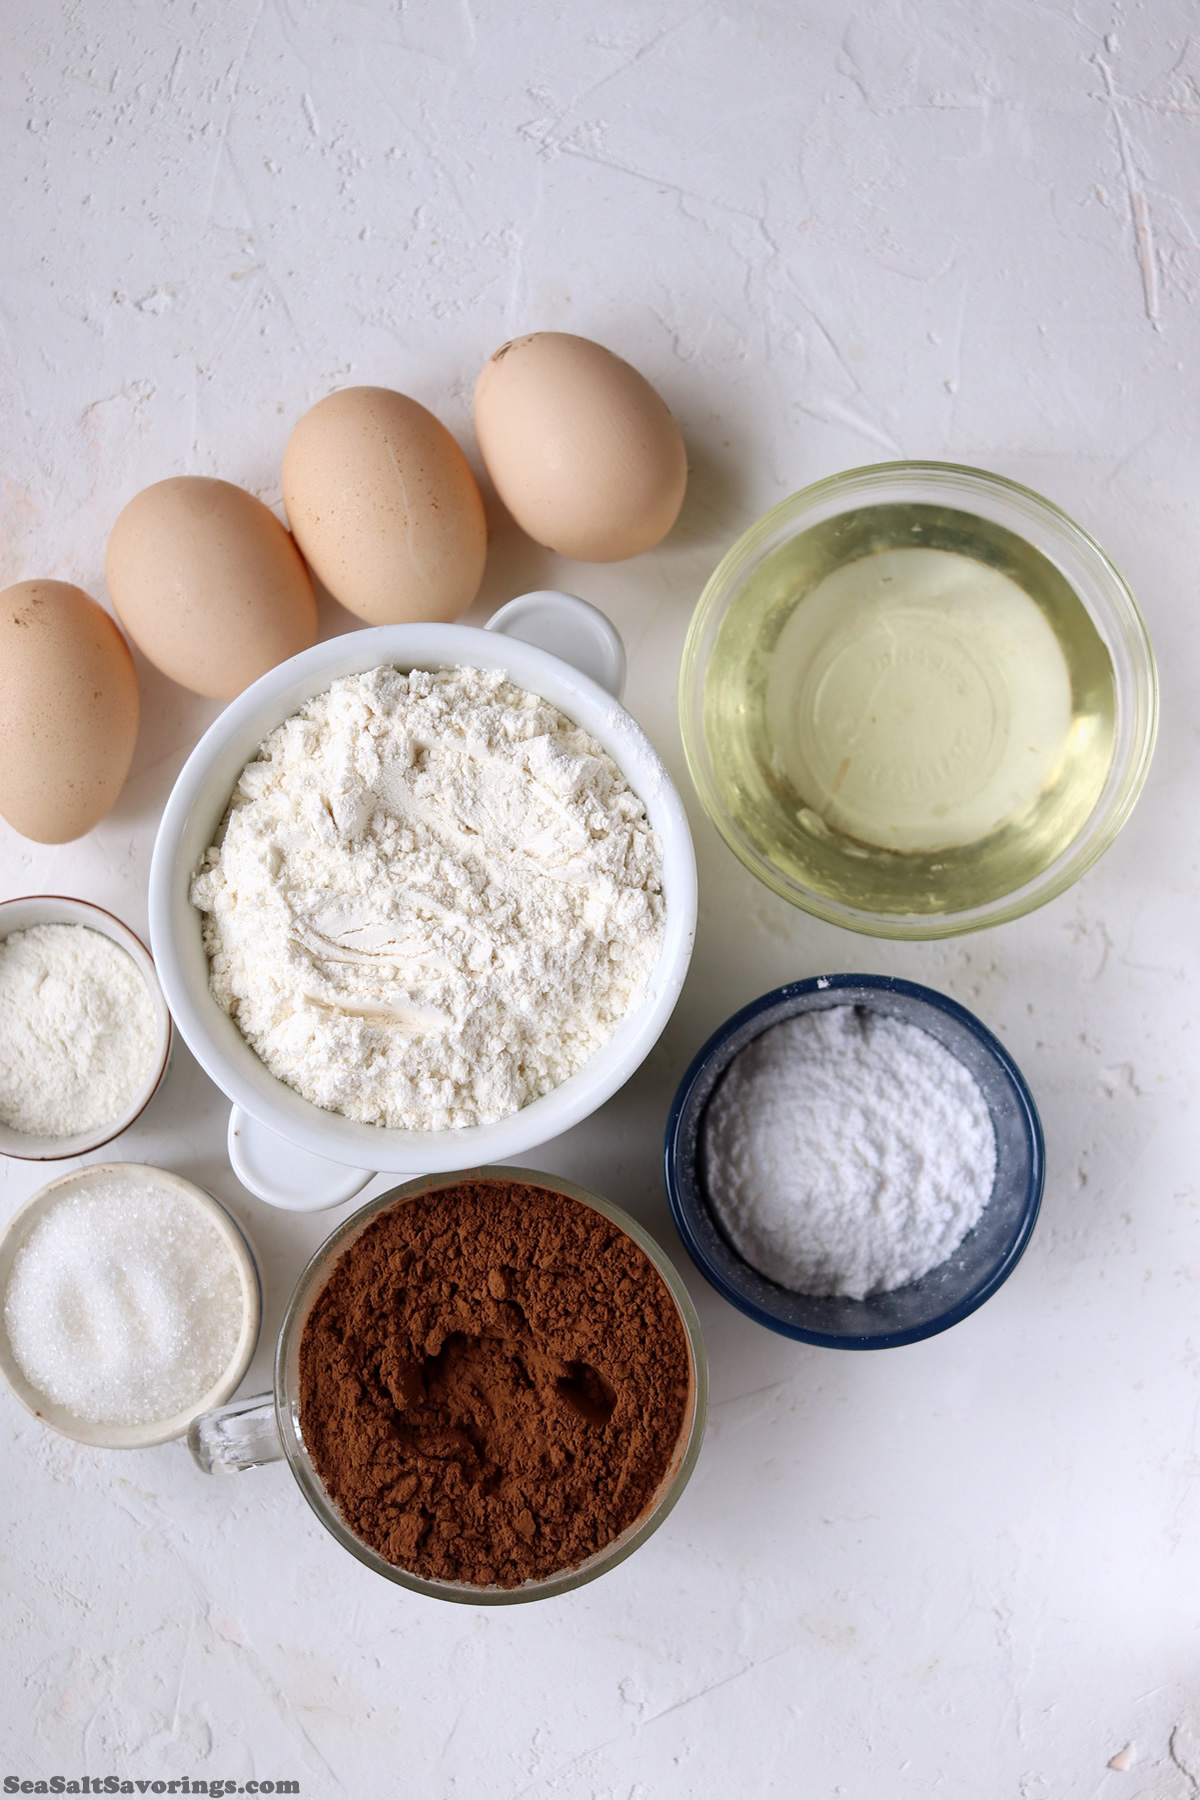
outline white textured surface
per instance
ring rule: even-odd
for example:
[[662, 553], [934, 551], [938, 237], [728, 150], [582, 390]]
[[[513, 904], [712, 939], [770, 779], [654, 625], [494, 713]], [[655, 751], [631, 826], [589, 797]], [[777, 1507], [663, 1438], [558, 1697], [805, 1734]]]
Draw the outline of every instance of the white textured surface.
[[[216, 5], [13, 2], [0, 55], [7, 230], [1, 278], [3, 580], [57, 575], [101, 595], [104, 536], [121, 505], [146, 482], [184, 471], [220, 474], [278, 501], [279, 459], [292, 421], [333, 384], [381, 381], [432, 405], [472, 452], [468, 397], [481, 360], [509, 334], [547, 326], [595, 336], [642, 368], [678, 414], [694, 468], [682, 521], [662, 549], [629, 565], [572, 566], [500, 527], [474, 622], [522, 589], [566, 587], [608, 610], [631, 650], [627, 701], [682, 780], [671, 679], [698, 587], [738, 529], [801, 483], [853, 464], [904, 453], [980, 463], [1039, 488], [1096, 531], [1142, 598], [1164, 671], [1164, 727], [1147, 794], [1117, 845], [1078, 888], [1027, 921], [947, 946], [887, 946], [818, 926], [753, 884], [694, 810], [703, 907], [694, 974], [660, 1047], [626, 1092], [535, 1159], [627, 1204], [669, 1243], [657, 1154], [669, 1094], [698, 1043], [731, 1009], [784, 978], [831, 969], [894, 972], [944, 988], [979, 1012], [1015, 1053], [1041, 1103], [1050, 1152], [1045, 1212], [1024, 1262], [985, 1309], [935, 1342], [869, 1358], [804, 1349], [762, 1332], [694, 1281], [711, 1353], [715, 1406], [696, 1478], [668, 1524], [637, 1558], [574, 1597], [497, 1614], [419, 1602], [387, 1587], [336, 1549], [279, 1466], [224, 1483], [199, 1476], [181, 1446], [109, 1455], [50, 1437], [2, 1394], [5, 1621], [0, 1644], [3, 1773], [298, 1778], [306, 1795], [415, 1794], [506, 1800], [820, 1795], [1186, 1798], [1199, 1787], [1200, 1203], [1195, 1140], [1200, 499], [1196, 445], [1200, 44], [1186, 0], [1020, 0], [987, 8], [962, 0], [576, 6], [248, 0]], [[188, 748], [213, 710], [141, 668], [145, 716], [132, 779], [115, 813], [81, 843], [48, 851], [2, 836], [3, 892], [76, 892], [142, 927], [153, 821]], [[273, 1214], [240, 1193], [223, 1156], [224, 1105], [181, 1047], [167, 1085], [138, 1127], [100, 1155], [162, 1162], [227, 1198], [262, 1250], [268, 1338], [302, 1259], [336, 1218]], [[46, 1172], [7, 1162], [0, 1204], [11, 1211]]]

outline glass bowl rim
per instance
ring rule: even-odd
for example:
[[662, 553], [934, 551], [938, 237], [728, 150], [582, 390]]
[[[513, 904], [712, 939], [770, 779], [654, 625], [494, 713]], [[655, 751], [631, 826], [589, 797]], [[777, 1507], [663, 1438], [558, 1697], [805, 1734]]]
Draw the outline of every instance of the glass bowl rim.
[[[815, 976], [784, 984], [748, 1003], [724, 1021], [699, 1049], [682, 1078], [671, 1105], [664, 1140], [664, 1167], [670, 1213], [693, 1264], [723, 1297], [757, 1323], [784, 1336], [822, 1348], [859, 1351], [893, 1348], [931, 1338], [959, 1323], [986, 1302], [1010, 1276], [1027, 1247], [1040, 1211], [1045, 1179], [1045, 1142], [1040, 1116], [1026, 1080], [1006, 1047], [973, 1013], [946, 994], [898, 977], [846, 973]], [[896, 993], [951, 1018], [968, 1032], [1000, 1068], [1013, 1090], [1031, 1164], [1024, 1205], [1014, 1235], [999, 1262], [985, 1273], [961, 1299], [922, 1326], [849, 1336], [799, 1326], [772, 1314], [737, 1288], [709, 1257], [692, 1226], [691, 1211], [695, 1205], [715, 1223], [695, 1167], [689, 1169], [687, 1182], [681, 1179], [682, 1137], [696, 1104], [697, 1089], [743, 1026], [779, 1006], [817, 994], [842, 993], [848, 997], [839, 1004], [854, 1004], [854, 993]], [[720, 1060], [714, 1083], [739, 1053], [744, 1044]], [[734, 1263], [749, 1267], [716, 1226]], [[799, 1006], [788, 1017], [813, 1009]], [[699, 1108], [707, 1104], [710, 1088]]]
[[[741, 864], [776, 894], [811, 915], [866, 935], [909, 941], [942, 939], [1023, 917], [1071, 887], [1111, 845], [1127, 821], [1147, 779], [1157, 736], [1160, 690], [1149, 631], [1128, 581], [1098, 541], [1062, 508], [1032, 488], [986, 469], [951, 462], [914, 459], [862, 465], [827, 476], [790, 494], [753, 522], [730, 546], [707, 581], [696, 604], [681, 653], [678, 689], [678, 714], [685, 760], [704, 813]], [[720, 625], [736, 595], [736, 584], [785, 540], [784, 529], [819, 511], [831, 495], [863, 500], [909, 478], [928, 485], [932, 497], [941, 485], [997, 497], [1032, 515], [1086, 563], [1103, 586], [1113, 616], [1103, 628], [1082, 593], [1079, 598], [1113, 658], [1114, 692], [1134, 723], [1122, 762], [1117, 743], [1105, 790], [1075, 837], [1044, 871], [1003, 895], [967, 908], [931, 914], [881, 912], [829, 898], [784, 873], [738, 831], [711, 770], [703, 714], [704, 683], [711, 644], [702, 656], [702, 638]], [[1132, 667], [1123, 687], [1112, 640], [1114, 630]]]

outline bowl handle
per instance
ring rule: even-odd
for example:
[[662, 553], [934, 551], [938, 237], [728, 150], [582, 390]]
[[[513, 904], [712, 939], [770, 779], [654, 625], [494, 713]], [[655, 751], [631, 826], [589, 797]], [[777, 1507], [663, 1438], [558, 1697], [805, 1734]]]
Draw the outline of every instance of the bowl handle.
[[516, 638], [563, 660], [620, 700], [624, 689], [626, 662], [624, 645], [619, 633], [604, 613], [586, 601], [562, 591], [542, 590], [521, 595], [500, 608], [483, 628]]
[[273, 1392], [240, 1400], [202, 1414], [192, 1422], [187, 1435], [188, 1446], [198, 1466], [207, 1474], [239, 1472], [265, 1463], [282, 1460], [285, 1454], [277, 1426]]
[[227, 1134], [228, 1157], [236, 1177], [252, 1193], [269, 1204], [291, 1211], [315, 1211], [338, 1205], [354, 1197], [373, 1177], [376, 1171], [352, 1168], [310, 1152], [279, 1135], [234, 1105], [231, 1109]]

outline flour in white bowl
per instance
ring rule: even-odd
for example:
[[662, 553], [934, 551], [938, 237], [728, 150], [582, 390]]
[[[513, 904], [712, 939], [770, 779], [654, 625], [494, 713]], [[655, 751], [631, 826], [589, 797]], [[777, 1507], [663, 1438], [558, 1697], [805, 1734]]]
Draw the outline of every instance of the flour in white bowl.
[[850, 1004], [798, 1014], [766, 1030], [735, 1057], [708, 1105], [703, 1130], [704, 1175], [709, 1199], [732, 1244], [746, 1262], [773, 1281], [798, 1293], [859, 1298], [904, 1286], [948, 1259], [978, 1221], [991, 1195], [996, 1165], [995, 1135], [985, 1099], [969, 1070], [927, 1032], [900, 1020]]
[[316, 1105], [362, 1122], [414, 1130], [468, 1127], [504, 1118], [582, 1069], [646, 992], [663, 940], [662, 851], [639, 798], [601, 747], [553, 706], [493, 672], [467, 667], [430, 673], [382, 667], [336, 682], [269, 735], [238, 781], [224, 831], [192, 883], [192, 901], [203, 913], [212, 992], [273, 1074]]

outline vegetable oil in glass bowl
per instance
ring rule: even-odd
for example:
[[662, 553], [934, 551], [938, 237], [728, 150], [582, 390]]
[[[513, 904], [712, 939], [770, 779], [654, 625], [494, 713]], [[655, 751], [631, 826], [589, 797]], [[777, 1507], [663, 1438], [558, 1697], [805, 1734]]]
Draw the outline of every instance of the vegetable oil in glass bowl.
[[[726, 840], [768, 885], [817, 914], [884, 935], [935, 936], [1023, 912], [1066, 885], [1110, 840], [1141, 784], [1154, 734], [1153, 661], [1132, 599], [1100, 551], [1049, 504], [997, 478], [935, 465], [891, 465], [834, 479], [779, 507], [732, 550], [701, 601], [686, 651], [681, 695], [685, 742], [701, 796]], [[1054, 529], [1075, 535], [1119, 585], [1128, 637], [1143, 653], [1131, 701], [1129, 643], [1096, 622], [1103, 610], [1054, 540]], [[1094, 825], [1115, 785], [1124, 808], [1103, 839]], [[1127, 765], [1132, 749], [1137, 763], [1131, 792]], [[1020, 516], [1030, 502], [1044, 517]]]

